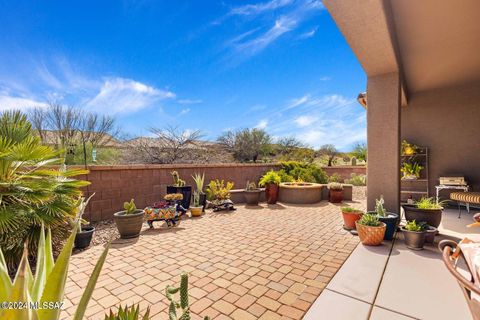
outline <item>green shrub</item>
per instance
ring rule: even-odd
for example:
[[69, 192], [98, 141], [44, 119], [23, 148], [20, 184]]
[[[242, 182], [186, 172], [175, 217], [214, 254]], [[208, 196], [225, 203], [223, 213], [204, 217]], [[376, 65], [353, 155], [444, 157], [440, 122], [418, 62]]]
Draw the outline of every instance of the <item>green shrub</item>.
[[437, 204], [433, 197], [429, 197], [429, 198], [422, 197], [421, 199], [415, 202], [415, 206], [420, 209], [427, 209], [434, 210], [443, 209], [443, 205], [445, 205], [445, 201], [442, 201], [438, 203]]
[[207, 199], [210, 201], [218, 201], [230, 199], [230, 191], [233, 187], [234, 186], [233, 182], [227, 182], [226, 186], [224, 180], [221, 180], [217, 179], [215, 180], [211, 180], [209, 184], [207, 185], [206, 190]]
[[278, 171], [277, 172], [281, 179], [281, 182], [294, 182], [294, 178], [286, 173], [285, 170], [282, 169]]
[[328, 177], [324, 171], [318, 166], [312, 163], [306, 163], [294, 161], [281, 162], [282, 169], [288, 176], [292, 177], [294, 181], [299, 181], [315, 183], [327, 183]]
[[366, 175], [358, 175], [354, 173], [352, 173], [350, 179], [345, 180], [345, 183], [354, 185], [355, 186], [365, 186], [366, 184]]
[[55, 246], [62, 242], [68, 235], [71, 229], [70, 222], [75, 218], [77, 202], [82, 193], [80, 188], [89, 184], [88, 182], [74, 179], [77, 175], [88, 173], [78, 169], [67, 170], [64, 166], [59, 169], [50, 166], [61, 164], [60, 151], [55, 151], [51, 147], [41, 145], [39, 138], [34, 134], [31, 125], [27, 120], [26, 116], [19, 112], [5, 112], [0, 115], [0, 241], [0, 247], [5, 255], [7, 264], [12, 265], [19, 261], [22, 254], [24, 242], [28, 243], [30, 252], [36, 252], [40, 231], [42, 224], [52, 230], [52, 238]]
[[340, 176], [339, 177], [338, 173], [333, 173], [332, 175], [328, 177], [328, 181], [329, 183], [334, 182], [343, 182], [340, 180], [342, 180]]
[[281, 176], [275, 171], [271, 170], [269, 171], [263, 175], [259, 182], [260, 187], [261, 186], [265, 186], [267, 184], [274, 183], [272, 184], [277, 184], [277, 185], [281, 183]]

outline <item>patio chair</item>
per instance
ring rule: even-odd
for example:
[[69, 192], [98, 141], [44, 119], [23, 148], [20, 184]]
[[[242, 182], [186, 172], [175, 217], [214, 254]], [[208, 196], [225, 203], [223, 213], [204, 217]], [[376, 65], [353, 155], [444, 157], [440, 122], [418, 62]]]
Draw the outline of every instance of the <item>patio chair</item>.
[[480, 204], [480, 192], [452, 192], [450, 195], [450, 199], [456, 201], [457, 201], [459, 212], [458, 218], [462, 217], [461, 216], [461, 203], [465, 203], [468, 213], [470, 210], [469, 205], [472, 204]]
[[438, 247], [442, 252], [442, 259], [450, 273], [454, 276], [461, 288], [468, 305], [471, 313], [474, 320], [480, 320], [480, 297], [480, 287], [476, 284], [474, 284], [473, 279], [472, 270], [469, 269], [470, 275], [470, 280], [464, 277], [458, 270], [457, 266], [459, 257], [468, 265], [462, 252], [458, 253], [455, 249], [457, 248], [457, 243], [450, 240], [444, 240], [439, 243]]

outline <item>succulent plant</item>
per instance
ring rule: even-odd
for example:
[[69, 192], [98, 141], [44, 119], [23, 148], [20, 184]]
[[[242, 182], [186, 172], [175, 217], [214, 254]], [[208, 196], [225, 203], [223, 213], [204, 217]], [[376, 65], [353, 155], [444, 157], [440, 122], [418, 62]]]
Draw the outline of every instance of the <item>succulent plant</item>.
[[83, 219], [83, 215], [86, 208], [90, 200], [95, 194], [94, 192], [90, 197], [85, 200], [85, 196], [84, 198], [83, 196], [78, 199], [77, 206], [77, 215], [76, 220], [78, 227], [78, 231], [79, 233], [82, 232], [82, 224], [86, 224], [88, 222], [87, 221]]
[[428, 225], [424, 222], [422, 222], [418, 223], [414, 220], [410, 221], [407, 221], [406, 225], [404, 227], [405, 230], [415, 232], [421, 232], [427, 229]]
[[329, 190], [343, 190], [343, 185], [341, 183], [335, 182], [331, 182], [333, 183], [329, 183], [328, 186]]
[[181, 187], [185, 186], [186, 182], [180, 178], [179, 173], [176, 171], [172, 171], [171, 173], [174, 183], [173, 185], [176, 187]]
[[365, 213], [367, 214], [363, 214], [361, 218], [358, 221], [358, 223], [362, 225], [367, 226], [377, 227], [381, 225], [381, 223], [377, 215], [373, 214], [371, 214]]
[[193, 192], [193, 207], [199, 207], [200, 205], [200, 194], [198, 190], [197, 190]]
[[258, 190], [256, 183], [254, 182], [247, 181], [246, 185], [246, 189], [244, 190], [251, 191]]
[[195, 173], [192, 177], [196, 185], [197, 190], [199, 193], [203, 193], [203, 189], [205, 176], [204, 172], [201, 176], [199, 173]]
[[[165, 290], [165, 294], [167, 298], [170, 302], [169, 309], [169, 320], [189, 320], [191, 319], [189, 307], [188, 290], [188, 275], [185, 271], [181, 275], [181, 281], [179, 287], [175, 287], [168, 285]], [[179, 292], [180, 296], [180, 302], [174, 301], [174, 295]], [[179, 317], [177, 317], [177, 309], [182, 309], [182, 315]], [[209, 317], [204, 317], [204, 320], [209, 320]]]
[[281, 182], [281, 177], [278, 172], [276, 172], [272, 170], [270, 170], [261, 177], [259, 184], [260, 186], [264, 186], [267, 184], [275, 184], [279, 185]]
[[133, 305], [129, 307], [127, 306], [124, 307], [120, 306], [116, 314], [110, 308], [110, 313], [105, 315], [105, 316], [104, 320], [137, 320], [141, 318], [143, 320], [149, 320], [150, 318], [149, 314], [150, 312], [150, 307], [148, 307], [144, 315], [142, 317], [140, 314], [139, 305], [137, 304], [138, 305]]
[[364, 213], [360, 210], [352, 207], [342, 207], [341, 210], [343, 212], [350, 213], [361, 214]]
[[[56, 261], [54, 261], [52, 251], [52, 238], [50, 228], [45, 236], [43, 225], [40, 231], [35, 276], [33, 275], [28, 262], [28, 250], [26, 244], [13, 284], [10, 279], [4, 257], [0, 249], [0, 301], [23, 303], [29, 307], [16, 309], [0, 309], [0, 319], [20, 319], [25, 320], [60, 319], [61, 308], [41, 308], [47, 303], [50, 307], [54, 303], [63, 301], [69, 263], [75, 237], [79, 226], [75, 225], [74, 229], [65, 244]], [[89, 279], [84, 292], [79, 302], [75, 313], [72, 319], [77, 320], [83, 319], [88, 304], [106, 258], [109, 248], [108, 244], [99, 259]]]
[[380, 197], [380, 199], [375, 199], [375, 211], [377, 215], [381, 217], [385, 217], [387, 216], [387, 212], [385, 208], [384, 207], [384, 199], [382, 194]]
[[134, 204], [134, 199], [131, 199], [130, 202], [124, 202], [124, 204], [123, 206], [125, 210], [125, 215], [127, 215], [135, 213], [137, 209], [135, 203]]

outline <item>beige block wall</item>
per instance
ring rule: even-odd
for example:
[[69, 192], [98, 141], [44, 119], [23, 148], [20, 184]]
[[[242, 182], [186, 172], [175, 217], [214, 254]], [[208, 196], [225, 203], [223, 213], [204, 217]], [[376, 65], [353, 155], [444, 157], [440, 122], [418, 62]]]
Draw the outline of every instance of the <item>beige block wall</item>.
[[[429, 147], [430, 157], [429, 156], [430, 196], [435, 196], [435, 187], [438, 183], [439, 176], [458, 173], [464, 174], [468, 179], [474, 190], [480, 191], [480, 81], [460, 86], [423, 92], [410, 95], [408, 105], [402, 108], [402, 139], [406, 139], [416, 144]], [[448, 196], [448, 192], [443, 194], [444, 198]]]

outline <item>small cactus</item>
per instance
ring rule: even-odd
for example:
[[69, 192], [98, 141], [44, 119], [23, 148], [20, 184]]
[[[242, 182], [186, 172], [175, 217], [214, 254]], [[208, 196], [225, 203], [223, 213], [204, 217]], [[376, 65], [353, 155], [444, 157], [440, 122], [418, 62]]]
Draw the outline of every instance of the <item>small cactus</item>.
[[[165, 290], [165, 294], [167, 298], [170, 302], [169, 309], [169, 320], [191, 320], [189, 308], [188, 291], [188, 274], [184, 272], [181, 275], [181, 281], [179, 287], [175, 287], [168, 285]], [[174, 294], [180, 292], [180, 303], [174, 300]], [[177, 309], [182, 308], [182, 315], [179, 317], [177, 317]], [[210, 318], [206, 316], [203, 320], [210, 320]]]
[[186, 182], [180, 178], [179, 173], [176, 171], [172, 171], [171, 174], [174, 182], [174, 186], [178, 187], [182, 187], [185, 186]]
[[123, 206], [125, 210], [125, 214], [127, 215], [135, 213], [136, 209], [137, 210], [136, 206], [134, 202], [134, 198], [133, 200], [132, 198], [130, 202], [124, 202], [124, 204]]

